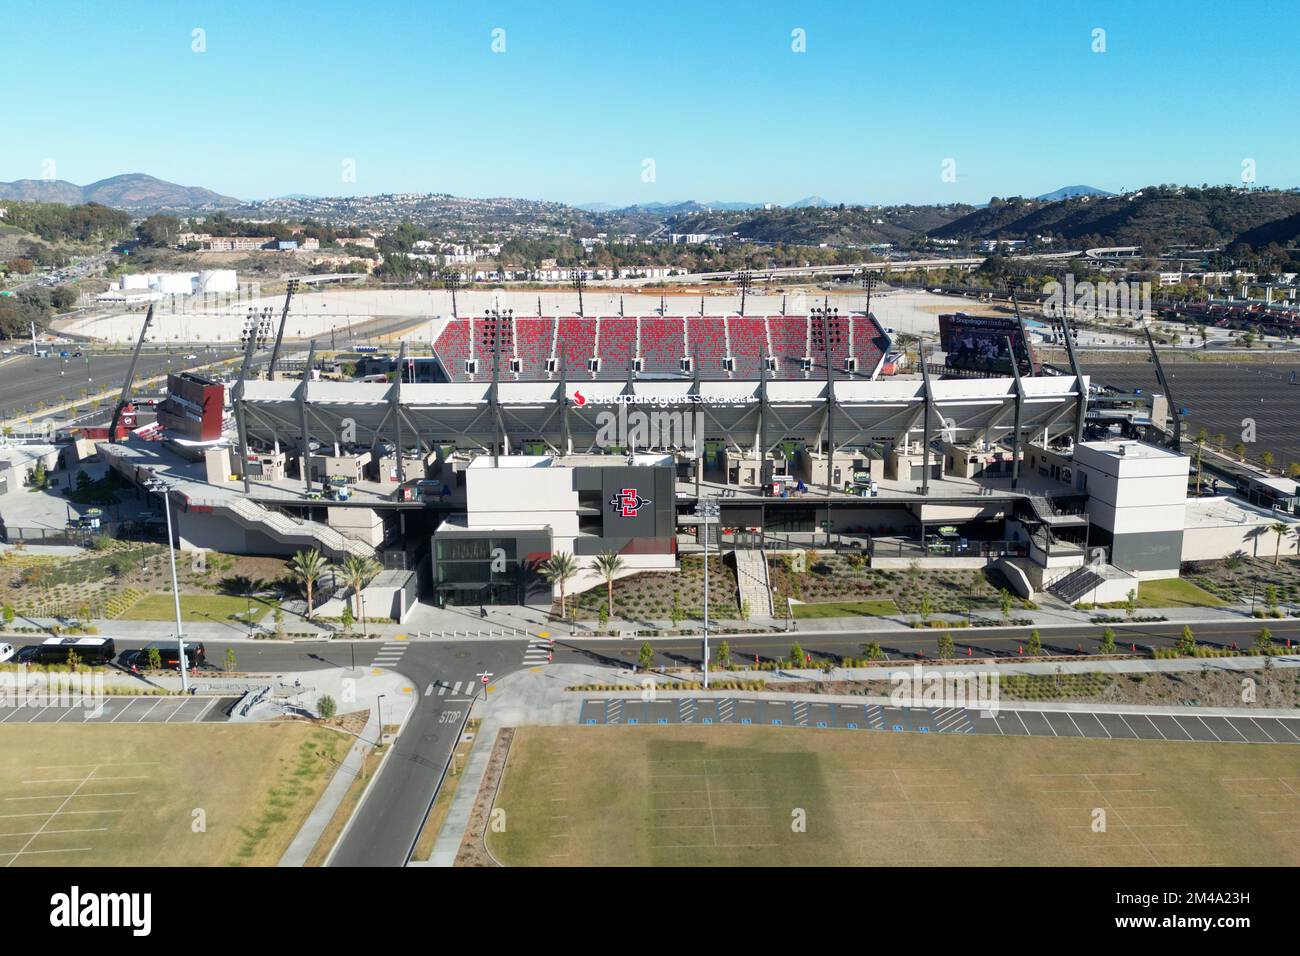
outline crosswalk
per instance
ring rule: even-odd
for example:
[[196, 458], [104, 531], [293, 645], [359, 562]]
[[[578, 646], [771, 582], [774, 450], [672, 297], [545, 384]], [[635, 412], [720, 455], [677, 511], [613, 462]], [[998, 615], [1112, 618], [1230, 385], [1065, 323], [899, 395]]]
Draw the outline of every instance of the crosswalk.
[[409, 646], [408, 642], [390, 641], [381, 646], [374, 659], [373, 664], [378, 667], [393, 667], [399, 662]]
[[531, 639], [524, 653], [523, 662], [524, 667], [533, 667], [548, 663], [551, 659], [554, 643], [552, 639], [536, 637]]
[[471, 679], [469, 680], [452, 682], [444, 680], [434, 681], [428, 684], [424, 692], [425, 697], [435, 696], [446, 697], [450, 700], [455, 699], [467, 699], [475, 693], [479, 685], [478, 681]]

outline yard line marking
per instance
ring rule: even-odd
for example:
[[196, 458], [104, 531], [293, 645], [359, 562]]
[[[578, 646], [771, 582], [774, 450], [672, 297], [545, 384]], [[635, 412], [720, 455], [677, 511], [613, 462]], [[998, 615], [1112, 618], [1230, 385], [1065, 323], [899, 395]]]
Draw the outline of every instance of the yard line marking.
[[85, 832], [105, 832], [109, 829], [106, 827], [101, 827], [97, 828], [82, 828], [36, 831], [13, 833], [7, 833], [0, 836], [8, 837], [15, 836], [33, 836], [41, 834], [42, 832], [48, 835], [53, 834], [59, 834]]
[[92, 850], [92, 847], [40, 850], [6, 851], [0, 852], [0, 856], [9, 856], [14, 858], [5, 867], [11, 866], [19, 855], [30, 855], [54, 853], [87, 852]]
[[64, 801], [36, 832], [32, 834], [25, 845], [16, 853], [12, 854], [6, 867], [11, 866], [24, 851], [28, 849], [35, 840], [61, 810], [66, 806], [68, 801], [74, 798], [80, 790], [94, 775], [98, 768], [97, 764], [89, 772], [75, 790], [66, 797]]
[[155, 761], [123, 762], [92, 764], [68, 765], [39, 765], [33, 769], [73, 769], [81, 767], [102, 767], [106, 768], [132, 766], [159, 766], [161, 762]]
[[[104, 813], [121, 813], [126, 812], [125, 807], [121, 809], [89, 810], [66, 810], [62, 811], [62, 815], [88, 815]], [[40, 812], [0, 815], [0, 819], [19, 818], [34, 816], [49, 816], [53, 815], [53, 811], [44, 811]]]

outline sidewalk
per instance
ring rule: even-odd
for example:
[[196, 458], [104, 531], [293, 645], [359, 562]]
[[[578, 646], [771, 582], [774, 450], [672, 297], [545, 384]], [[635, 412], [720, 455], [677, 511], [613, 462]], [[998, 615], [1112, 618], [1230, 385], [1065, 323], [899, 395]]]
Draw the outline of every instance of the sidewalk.
[[[547, 612], [519, 606], [491, 606], [483, 617], [478, 608], [440, 608], [418, 603], [404, 623], [367, 622], [368, 638], [362, 638], [358, 623], [345, 638], [338, 624], [319, 624], [287, 615], [283, 628], [287, 634], [310, 633], [311, 638], [290, 638], [286, 640], [380, 640], [428, 638], [465, 640], [546, 637], [570, 640], [609, 640], [641, 630], [685, 630], [683, 637], [702, 636], [702, 621], [691, 617], [675, 625], [670, 619], [613, 620], [603, 627], [595, 621], [561, 622], [550, 620]], [[894, 633], [941, 634], [945, 627], [911, 628], [920, 615], [902, 614], [885, 617], [869, 615], [795, 620], [756, 616], [745, 622], [734, 619], [711, 621], [711, 634], [720, 640], [731, 636], [724, 629], [738, 626], [759, 629], [761, 633], [817, 634], [822, 633], [882, 634]], [[1118, 628], [1155, 623], [1128, 620], [1123, 610], [1109, 609], [1086, 611], [1060, 608], [1014, 611], [1012, 616], [1029, 624], [1004, 624], [999, 612], [984, 610], [971, 618], [994, 622], [980, 627], [1016, 630], [1081, 627], [1100, 628], [1106, 625], [1091, 622], [1094, 616], [1113, 618], [1109, 625]], [[1300, 618], [1252, 618], [1249, 603], [1219, 608], [1191, 607], [1139, 609], [1135, 616], [1163, 616], [1167, 625], [1198, 625], [1244, 621], [1272, 627]], [[186, 637], [217, 641], [274, 640], [274, 627], [269, 621], [250, 630], [247, 625], [232, 621], [185, 622]], [[120, 620], [92, 620], [103, 637], [175, 638], [175, 622]], [[17, 618], [14, 625], [46, 628], [68, 622], [47, 618]], [[930, 621], [953, 621], [953, 631], [964, 630], [965, 614], [932, 614]], [[596, 631], [614, 631], [614, 636], [592, 634]]]

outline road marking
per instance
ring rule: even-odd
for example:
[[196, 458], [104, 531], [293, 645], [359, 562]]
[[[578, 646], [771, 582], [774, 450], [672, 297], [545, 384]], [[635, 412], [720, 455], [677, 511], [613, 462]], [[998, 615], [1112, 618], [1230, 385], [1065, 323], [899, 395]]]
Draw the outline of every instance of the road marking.
[[427, 697], [431, 695], [435, 687], [435, 683], [431, 682], [425, 689], [424, 696]]

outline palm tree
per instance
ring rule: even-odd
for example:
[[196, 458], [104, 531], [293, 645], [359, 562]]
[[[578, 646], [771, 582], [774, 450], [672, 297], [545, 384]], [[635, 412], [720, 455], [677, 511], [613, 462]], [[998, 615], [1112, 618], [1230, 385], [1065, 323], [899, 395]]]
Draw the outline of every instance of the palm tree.
[[344, 581], [353, 591], [356, 598], [358, 618], [361, 626], [362, 636], [366, 636], [366, 625], [363, 602], [361, 600], [361, 590], [381, 569], [379, 563], [372, 557], [361, 555], [353, 555], [345, 559], [340, 568]]
[[318, 549], [313, 549], [296, 552], [290, 564], [291, 571], [295, 577], [303, 583], [306, 595], [306, 618], [310, 620], [314, 611], [313, 599], [314, 587], [316, 583], [323, 575], [328, 564]]
[[558, 584], [560, 593], [562, 620], [566, 615], [566, 582], [577, 574], [579, 569], [575, 558], [571, 553], [563, 552], [556, 552], [547, 560], [541, 564], [540, 570], [544, 578], [551, 584]]
[[625, 569], [626, 565], [620, 555], [612, 551], [607, 551], [599, 554], [592, 560], [591, 569], [600, 575], [607, 585], [607, 605], [610, 616], [614, 615], [614, 604], [612, 590], [612, 585], [614, 578]]
[[1194, 443], [1196, 447], [1196, 479], [1195, 486], [1196, 494], [1199, 498], [1201, 492], [1202, 476], [1202, 463], [1204, 446], [1208, 440], [1208, 435], [1205, 429], [1201, 429], [1194, 439]]
[[1278, 521], [1270, 525], [1268, 530], [1275, 534], [1276, 538], [1275, 559], [1275, 567], [1280, 563], [1280, 546], [1283, 536], [1289, 534], [1290, 528], [1286, 523]]

